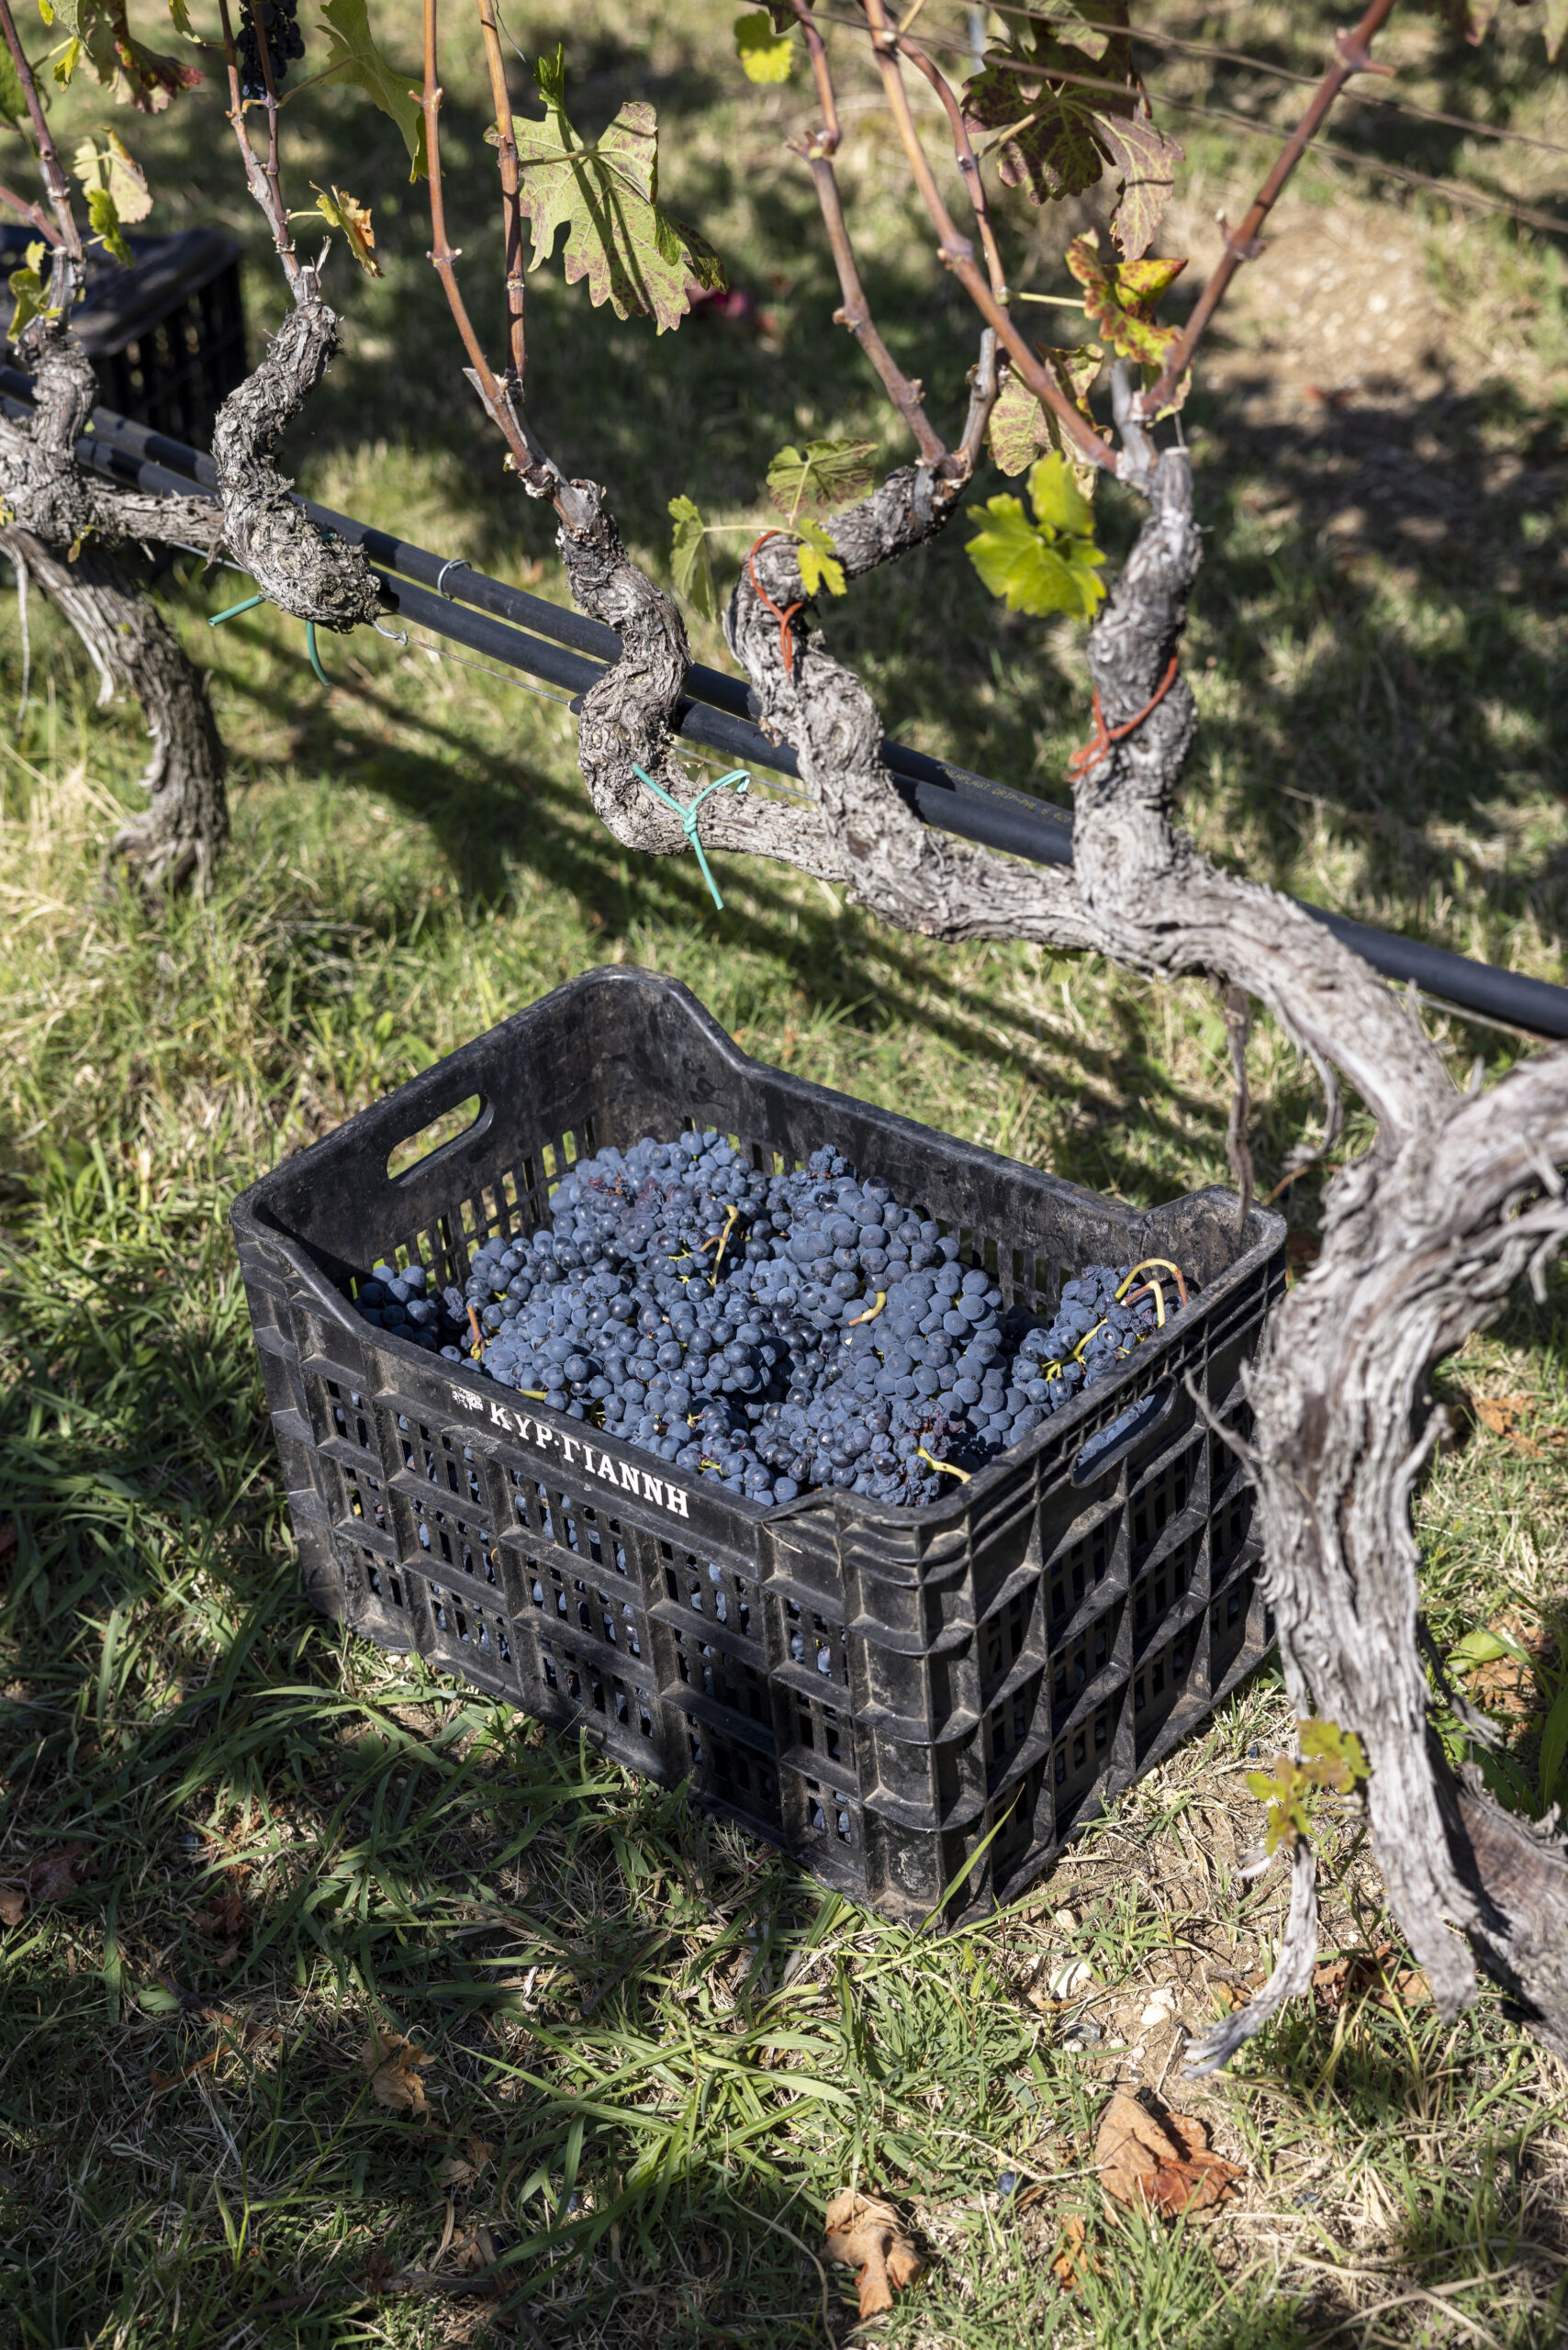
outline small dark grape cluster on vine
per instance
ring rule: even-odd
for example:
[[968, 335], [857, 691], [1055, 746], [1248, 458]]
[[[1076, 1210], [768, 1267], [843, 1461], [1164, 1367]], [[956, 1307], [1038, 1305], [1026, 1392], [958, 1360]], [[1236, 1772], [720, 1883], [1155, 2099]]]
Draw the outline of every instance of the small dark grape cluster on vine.
[[1066, 1284], [1050, 1324], [1004, 1302], [989, 1271], [961, 1264], [958, 1242], [829, 1149], [816, 1153], [802, 1170], [767, 1176], [712, 1130], [665, 1144], [649, 1139], [578, 1162], [554, 1191], [552, 1225], [525, 1237], [490, 1239], [475, 1255], [465, 1286], [434, 1293], [423, 1269], [378, 1266], [355, 1300], [363, 1317], [456, 1363], [475, 1357], [491, 1378], [766, 1506], [831, 1486], [891, 1505], [925, 1505], [955, 1492], [954, 1470], [973, 1473], [1123, 1362], [1163, 1315], [1129, 1267], [1089, 1266]]
[[242, 0], [237, 46], [242, 97], [260, 100], [266, 96], [266, 83], [262, 64], [258, 35], [258, 19], [264, 33], [274, 91], [282, 88], [291, 62], [304, 56], [304, 38], [297, 24], [297, 0]]

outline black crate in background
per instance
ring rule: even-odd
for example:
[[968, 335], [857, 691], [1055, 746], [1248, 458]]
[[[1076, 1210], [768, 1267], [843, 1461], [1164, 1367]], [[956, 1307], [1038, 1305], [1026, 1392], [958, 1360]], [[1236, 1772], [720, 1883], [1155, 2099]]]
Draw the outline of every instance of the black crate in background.
[[[1255, 1207], [1238, 1236], [1235, 1195], [1211, 1188], [1143, 1213], [752, 1060], [678, 983], [625, 967], [588, 973], [471, 1043], [261, 1181], [231, 1213], [308, 1595], [384, 1648], [409, 1651], [665, 1783], [678, 1784], [788, 1848], [821, 1877], [890, 1916], [918, 1920], [958, 1882], [954, 1906], [1014, 1896], [1048, 1863], [1066, 1838], [1200, 1723], [1271, 1643], [1242, 1465], [1200, 1415], [1193, 1391], [1246, 1433], [1238, 1380], [1284, 1274], [1282, 1219]], [[1103, 1381], [938, 1505], [900, 1509], [840, 1491], [765, 1509], [362, 1321], [345, 1296], [378, 1259], [422, 1261], [437, 1282], [460, 1281], [484, 1237], [535, 1228], [557, 1181], [579, 1155], [714, 1125], [766, 1169], [797, 1165], [824, 1143], [934, 1216], [1013, 1298], [1049, 1314], [1065, 1281], [1087, 1262], [1171, 1258], [1198, 1285], [1190, 1307]], [[475, 1121], [403, 1174], [386, 1172], [398, 1147], [477, 1095]], [[1096, 1454], [1088, 1441], [1135, 1404], [1137, 1424]]]
[[[135, 264], [128, 271], [96, 247], [88, 251], [85, 297], [73, 314], [73, 324], [95, 367], [103, 406], [148, 427], [206, 449], [220, 403], [247, 374], [238, 243], [215, 229], [200, 229], [163, 237], [128, 236]], [[7, 272], [21, 265], [35, 231], [8, 224], [0, 230], [0, 260]]]

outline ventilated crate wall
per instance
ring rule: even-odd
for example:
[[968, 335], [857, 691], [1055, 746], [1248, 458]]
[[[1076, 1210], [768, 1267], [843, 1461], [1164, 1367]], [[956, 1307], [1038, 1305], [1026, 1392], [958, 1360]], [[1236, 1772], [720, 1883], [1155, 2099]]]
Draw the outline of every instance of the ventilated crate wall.
[[[404, 1649], [700, 1797], [788, 1846], [821, 1876], [891, 1915], [922, 1917], [953, 1886], [955, 1905], [1017, 1892], [1072, 1831], [1196, 1723], [1267, 1647], [1248, 1485], [1188, 1393], [1245, 1427], [1238, 1372], [1282, 1275], [1282, 1224], [1258, 1210], [1238, 1236], [1230, 1194], [1206, 1192], [1144, 1215], [749, 1062], [679, 987], [624, 969], [576, 981], [279, 1169], [235, 1206], [241, 1259], [309, 1594], [385, 1647]], [[960, 1237], [962, 1256], [1043, 1313], [1083, 1262], [1170, 1255], [1204, 1282], [1191, 1308], [1108, 1381], [940, 1505], [895, 1511], [839, 1493], [767, 1512], [361, 1323], [342, 1294], [385, 1255], [460, 1282], [482, 1238], [535, 1228], [565, 1169], [603, 1143], [714, 1124], [762, 1167], [794, 1165], [826, 1140]], [[391, 1146], [475, 1091], [485, 1104], [475, 1125], [399, 1181], [385, 1176]], [[1095, 1458], [1091, 1439], [1134, 1402], [1144, 1406], [1134, 1432]]]

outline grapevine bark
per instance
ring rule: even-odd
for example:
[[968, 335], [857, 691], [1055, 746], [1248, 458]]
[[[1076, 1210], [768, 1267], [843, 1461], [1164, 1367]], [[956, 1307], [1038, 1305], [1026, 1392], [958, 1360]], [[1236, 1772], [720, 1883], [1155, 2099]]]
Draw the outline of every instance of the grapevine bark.
[[111, 855], [127, 860], [146, 890], [158, 892], [188, 883], [203, 896], [210, 886], [213, 863], [229, 835], [229, 819], [224, 787], [225, 757], [204, 674], [192, 663], [152, 602], [109, 554], [90, 546], [70, 563], [31, 532], [11, 524], [0, 532], [0, 549], [40, 588], [74, 628], [100, 679], [99, 707], [126, 692], [140, 700], [153, 747], [140, 783], [149, 795], [148, 810], [126, 822], [112, 843]]

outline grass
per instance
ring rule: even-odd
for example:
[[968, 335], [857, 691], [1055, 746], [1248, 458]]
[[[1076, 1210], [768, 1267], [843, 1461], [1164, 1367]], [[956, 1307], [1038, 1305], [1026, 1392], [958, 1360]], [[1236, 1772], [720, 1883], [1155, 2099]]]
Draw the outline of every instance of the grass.
[[[327, 644], [330, 692], [311, 681], [297, 628], [269, 613], [204, 630], [233, 588], [175, 566], [158, 593], [213, 669], [233, 771], [236, 839], [213, 901], [153, 920], [99, 875], [142, 756], [133, 712], [96, 712], [78, 654], [36, 604], [32, 706], [0, 751], [6, 1058], [0, 1068], [0, 1508], [19, 1528], [0, 1618], [0, 1889], [66, 1853], [0, 1938], [0, 2298], [26, 2350], [287, 2344], [812, 2344], [852, 2327], [845, 2275], [819, 2266], [824, 2202], [854, 2180], [896, 2199], [935, 2259], [886, 2332], [912, 2346], [1552, 2343], [1568, 2310], [1564, 2075], [1485, 1995], [1458, 2023], [1328, 1982], [1189, 2102], [1245, 2175], [1235, 2204], [1174, 2231], [1116, 2217], [1090, 2174], [1094, 2121], [1113, 2080], [1179, 2081], [1175, 2028], [1144, 2020], [1159, 1986], [1194, 2031], [1267, 1963], [1282, 1889], [1239, 1873], [1260, 1817], [1241, 1775], [1282, 1737], [1282, 1698], [1264, 1673], [1005, 1916], [945, 1940], [913, 1939], [838, 1902], [765, 1848], [414, 1665], [353, 1641], [304, 1606], [224, 1212], [242, 1183], [494, 1020], [588, 965], [633, 959], [683, 978], [754, 1053], [1137, 1203], [1223, 1177], [1227, 1051], [1213, 998], [1016, 947], [940, 949], [879, 931], [816, 884], [724, 859], [718, 917], [689, 858], [634, 862], [585, 812], [566, 713], [467, 667], [364, 636]], [[1187, 645], [1204, 715], [1185, 812], [1204, 845], [1286, 889], [1546, 977], [1560, 977], [1562, 917], [1562, 274], [1551, 247], [1316, 168], [1279, 229], [1401, 255], [1434, 346], [1328, 410], [1286, 395], [1271, 309], [1238, 305], [1191, 419], [1213, 543]], [[512, 15], [530, 47], [564, 34], [590, 125], [647, 81], [666, 126], [666, 193], [715, 238], [771, 318], [761, 331], [615, 330], [547, 273], [532, 281], [537, 415], [566, 464], [608, 478], [630, 543], [662, 565], [673, 491], [738, 520], [781, 441], [831, 429], [893, 443], [853, 357], [820, 331], [833, 298], [805, 189], [780, 145], [800, 102], [743, 94], [723, 62], [727, 8], [592, 6]], [[562, 597], [544, 518], [505, 493], [464, 396], [394, 140], [354, 118], [353, 188], [375, 202], [387, 279], [339, 291], [349, 342], [292, 451], [318, 496]], [[1525, 1397], [1513, 1439], [1477, 1423], [1420, 1494], [1427, 1608], [1442, 1646], [1497, 1617], [1564, 1653], [1565, 1291], [1559, 1278], [1438, 1375], [1447, 1396]], [[952, 537], [831, 617], [899, 734], [1051, 796], [1088, 717], [1077, 641], [991, 608]], [[845, 172], [889, 340], [954, 411], [971, 329], [929, 258], [876, 118], [855, 112]], [[1425, 17], [1395, 36], [1414, 95], [1561, 138], [1563, 99], [1516, 28], [1480, 62]], [[226, 157], [172, 112], [129, 132], [162, 196], [153, 228], [218, 214], [262, 251]], [[1388, 1930], [1355, 1813], [1328, 1830], [1325, 1958], [1377, 1948]], [[488, 155], [471, 133], [475, 58], [459, 39], [451, 61], [454, 226], [482, 315]], [[1254, 1141], [1266, 1186], [1315, 1110], [1308, 1076], [1267, 1028], [1253, 1043]], [[1253, 143], [1193, 120], [1190, 226], [1244, 194]], [[1210, 38], [1301, 62], [1318, 12], [1256, 7], [1215, 20]], [[1408, 129], [1374, 151], [1449, 173], [1505, 170], [1479, 143]], [[300, 182], [346, 174], [336, 98], [302, 98]], [[1458, 1073], [1525, 1047], [1424, 1007]], [[1500, 185], [1550, 203], [1553, 160], [1512, 148]], [[1529, 1679], [1501, 1707], [1528, 1770], [1541, 1711]], [[1190, 95], [1251, 104], [1245, 76], [1188, 63]], [[1071, 2292], [1049, 2266], [1076, 2212], [1090, 2261]], [[386, 9], [388, 45], [414, 56], [412, 8]], [[12, 612], [0, 622], [5, 694], [20, 692]], [[1047, 1986], [1075, 1958], [1092, 1975], [1064, 2008]], [[1319, 1196], [1304, 1178], [1284, 1197], [1308, 1236]], [[278, 309], [261, 270], [250, 281], [257, 326]], [[498, 2262], [499, 2300], [461, 2287]]]

